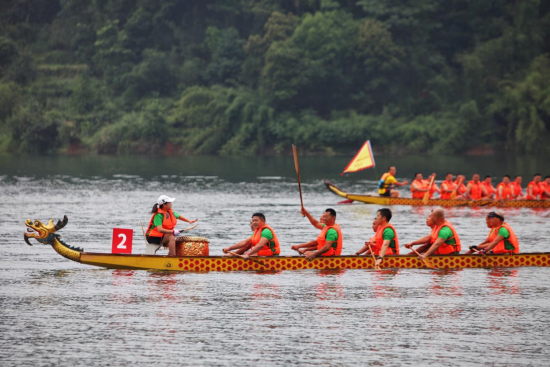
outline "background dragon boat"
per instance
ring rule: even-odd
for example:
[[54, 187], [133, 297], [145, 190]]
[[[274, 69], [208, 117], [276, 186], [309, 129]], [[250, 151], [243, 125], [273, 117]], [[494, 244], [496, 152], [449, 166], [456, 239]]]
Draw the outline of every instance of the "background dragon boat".
[[343, 191], [329, 181], [324, 179], [327, 189], [338, 196], [351, 200], [361, 202], [368, 204], [387, 205], [397, 205], [428, 206], [455, 207], [463, 206], [476, 207], [480, 206], [495, 207], [506, 207], [515, 208], [519, 207], [538, 208], [550, 208], [550, 201], [546, 200], [510, 200], [506, 201], [486, 200], [479, 200], [475, 201], [442, 199], [432, 199], [428, 200], [427, 204], [423, 204], [422, 199], [408, 198], [394, 198], [356, 194], [350, 194]]
[[[114, 254], [106, 253], [89, 253], [80, 248], [71, 246], [62, 241], [60, 235], [55, 233], [69, 223], [66, 215], [63, 220], [59, 221], [54, 225], [52, 220], [46, 225], [37, 220], [33, 221], [29, 219], [25, 222], [27, 229], [24, 235], [25, 242], [30, 245], [29, 239], [34, 238], [40, 243], [52, 246], [54, 250], [62, 256], [75, 262], [112, 269], [160, 270], [201, 272], [206, 271], [271, 271], [313, 269], [369, 269], [374, 268], [374, 259], [369, 256], [344, 256], [324, 257], [308, 261], [302, 256], [259, 257], [254, 260], [223, 256], [206, 256], [208, 251], [208, 241], [202, 237], [185, 237], [178, 247], [178, 256]], [[454, 268], [515, 267], [527, 266], [536, 267], [550, 267], [550, 253], [523, 253], [511, 255], [490, 255], [486, 256], [474, 255], [433, 256], [429, 258], [434, 267], [443, 269]], [[382, 264], [382, 268], [427, 268], [416, 256], [406, 255], [387, 256]], [[188, 255], [179, 256], [180, 252]]]

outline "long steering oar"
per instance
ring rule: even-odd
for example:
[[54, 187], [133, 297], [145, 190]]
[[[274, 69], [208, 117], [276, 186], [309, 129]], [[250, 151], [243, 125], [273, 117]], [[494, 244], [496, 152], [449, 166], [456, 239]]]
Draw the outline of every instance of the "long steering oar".
[[[428, 268], [437, 269], [431, 262], [431, 261], [426, 258], [422, 260], [421, 260]], [[413, 251], [419, 256], [421, 255], [412, 247], [411, 246], [412, 251]]]
[[458, 182], [457, 186], [451, 194], [450, 197], [451, 200], [454, 200], [456, 198], [458, 191], [464, 180], [465, 179], [461, 177], [461, 178]]
[[370, 245], [370, 243], [367, 243], [370, 253], [374, 261], [374, 268], [377, 270], [381, 270], [380, 266], [378, 265], [376, 265], [376, 259], [373, 253], [372, 249]]
[[295, 166], [297, 177], [299, 189], [300, 199], [301, 205], [301, 209], [303, 209], [304, 208], [302, 194], [301, 184], [299, 168], [298, 157], [297, 147], [294, 145], [292, 145], [294, 158]]
[[245, 258], [245, 257], [237, 253], [231, 251], [227, 251], [229, 254], [242, 258], [246, 260], [250, 260], [251, 261], [259, 264], [265, 267], [267, 267], [267, 265], [261, 261], [259, 260], [253, 259], [249, 257], [250, 258]]
[[430, 196], [431, 189], [433, 185], [435, 178], [435, 173], [433, 174], [428, 187], [428, 191], [424, 194], [424, 196], [422, 200], [422, 202], [425, 206], [427, 204]]

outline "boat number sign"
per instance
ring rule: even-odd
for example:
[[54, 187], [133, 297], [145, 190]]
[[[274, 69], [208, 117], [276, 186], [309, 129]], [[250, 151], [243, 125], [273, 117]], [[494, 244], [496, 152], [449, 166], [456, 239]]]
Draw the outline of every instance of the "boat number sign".
[[133, 229], [113, 228], [112, 251], [113, 254], [121, 254], [119, 253], [132, 254]]

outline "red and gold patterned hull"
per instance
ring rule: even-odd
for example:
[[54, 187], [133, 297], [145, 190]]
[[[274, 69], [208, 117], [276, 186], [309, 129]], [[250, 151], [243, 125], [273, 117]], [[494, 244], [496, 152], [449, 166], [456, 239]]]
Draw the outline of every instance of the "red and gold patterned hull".
[[481, 207], [479, 206], [514, 208], [520, 207], [535, 208], [550, 208], [550, 200], [512, 200], [506, 201], [484, 200], [472, 201], [462, 200], [430, 199], [425, 205], [421, 199], [405, 198], [394, 198], [346, 193], [325, 179], [325, 184], [328, 190], [341, 197], [351, 200], [368, 204], [372, 204], [385, 206], [390, 205], [430, 206], [453, 207], [463, 206], [468, 207]]
[[[222, 256], [196, 257], [179, 257], [136, 255], [119, 255], [82, 252], [80, 256], [79, 262], [86, 264], [115, 269], [139, 269], [201, 272], [210, 271], [269, 271], [319, 269], [372, 269], [374, 264], [372, 257], [364, 256], [341, 256], [317, 258], [310, 262], [301, 256], [257, 257], [265, 266], [245, 259]], [[550, 253], [526, 253], [513, 255], [490, 255], [486, 256], [472, 255], [433, 256], [429, 258], [435, 267], [442, 269], [466, 268], [509, 267], [550, 267]], [[404, 256], [386, 256], [382, 264], [382, 268], [399, 268], [416, 269], [427, 268], [416, 256], [402, 255]]]

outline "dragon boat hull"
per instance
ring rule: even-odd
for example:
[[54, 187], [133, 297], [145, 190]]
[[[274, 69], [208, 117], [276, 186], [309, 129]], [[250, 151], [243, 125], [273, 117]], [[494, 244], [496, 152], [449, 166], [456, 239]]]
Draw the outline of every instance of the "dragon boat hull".
[[385, 206], [390, 205], [432, 206], [451, 207], [458, 207], [462, 206], [469, 207], [477, 207], [481, 206], [494, 207], [504, 207], [515, 208], [519, 207], [536, 208], [550, 208], [550, 201], [546, 200], [512, 200], [506, 201], [484, 200], [471, 201], [463, 200], [430, 199], [425, 205], [421, 199], [407, 198], [394, 198], [356, 194], [350, 194], [341, 190], [329, 181], [325, 179], [325, 184], [328, 190], [341, 197], [351, 200], [368, 204], [372, 204]]
[[[71, 246], [63, 242], [60, 235], [55, 232], [65, 226], [68, 221], [66, 217], [54, 226], [51, 219], [48, 225], [44, 225], [39, 221], [26, 220], [28, 229], [24, 237], [26, 243], [30, 245], [29, 239], [33, 238], [44, 245], [51, 245], [56, 252], [66, 258], [79, 263], [111, 269], [157, 270], [198, 272], [215, 271], [271, 271], [317, 269], [323, 270], [338, 269], [374, 269], [374, 259], [369, 256], [343, 256], [323, 257], [308, 261], [302, 256], [256, 257], [252, 261], [240, 258], [223, 256], [168, 256], [95, 253], [85, 252], [80, 248]], [[510, 267], [550, 267], [550, 253], [523, 253], [511, 255], [459, 255], [433, 256], [429, 258], [434, 267], [442, 269], [465, 268]], [[415, 256], [407, 255], [386, 256], [382, 264], [382, 268], [398, 268], [417, 269], [426, 268], [425, 264]]]

